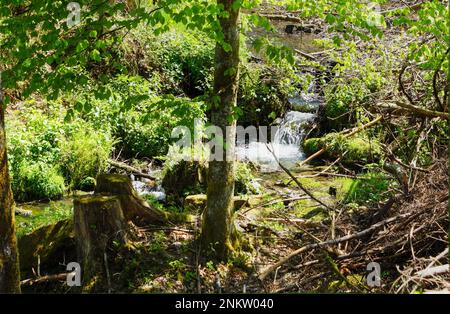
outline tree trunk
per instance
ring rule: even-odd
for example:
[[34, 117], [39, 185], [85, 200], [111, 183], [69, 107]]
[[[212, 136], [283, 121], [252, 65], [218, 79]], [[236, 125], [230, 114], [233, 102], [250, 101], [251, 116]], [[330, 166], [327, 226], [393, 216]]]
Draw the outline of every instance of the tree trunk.
[[3, 105], [1, 87], [0, 89], [0, 293], [20, 293], [20, 282], [19, 263], [15, 230], [14, 203], [12, 192], [11, 190], [7, 156], [5, 126], [5, 109]]
[[119, 197], [113, 196], [85, 196], [74, 200], [74, 230], [76, 242], [78, 259], [81, 264], [83, 292], [101, 291], [103, 286], [110, 281], [106, 254], [108, 249], [112, 243], [126, 244], [128, 236], [127, 225], [122, 210], [121, 203]]
[[[224, 37], [224, 41], [232, 50], [226, 51], [221, 43], [216, 43], [215, 60], [214, 94], [218, 101], [213, 101], [211, 112], [211, 123], [222, 130], [226, 144], [221, 161], [214, 160], [209, 162], [207, 197], [207, 209], [203, 216], [202, 235], [202, 248], [208, 252], [213, 251], [217, 259], [226, 259], [234, 246], [233, 239], [235, 231], [232, 215], [234, 189], [234, 154], [236, 131], [236, 122], [233, 114], [237, 101], [237, 97], [239, 77], [239, 31], [238, 27], [239, 15], [239, 9], [233, 10], [232, 5], [235, 1], [231, 0], [217, 0], [218, 4], [224, 6], [225, 11], [230, 15], [226, 18], [222, 17], [219, 20]], [[233, 158], [225, 158], [231, 154]]]

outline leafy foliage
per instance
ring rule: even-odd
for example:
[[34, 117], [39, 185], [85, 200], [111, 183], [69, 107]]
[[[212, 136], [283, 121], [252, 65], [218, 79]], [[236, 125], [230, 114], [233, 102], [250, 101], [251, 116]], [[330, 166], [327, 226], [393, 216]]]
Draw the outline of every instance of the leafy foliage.
[[78, 117], [69, 123], [65, 122], [66, 111], [60, 108], [60, 103], [42, 103], [38, 105], [49, 110], [49, 115], [42, 109], [27, 108], [8, 117], [7, 126], [8, 136], [8, 151], [10, 159], [10, 166], [12, 177], [12, 188], [17, 200], [23, 201], [60, 198], [65, 190], [65, 183], [70, 184], [71, 187], [78, 188], [83, 179], [96, 176], [100, 171], [105, 170], [107, 161], [112, 149], [113, 141], [108, 131], [94, 129], [94, 127]]
[[353, 180], [349, 183], [348, 190], [344, 200], [345, 203], [357, 203], [363, 205], [369, 205], [377, 203], [386, 199], [388, 194], [387, 193], [390, 183], [388, 179], [384, 174], [372, 172], [368, 172], [363, 174], [359, 179]]
[[17, 166], [17, 172], [13, 173], [12, 178], [12, 187], [15, 197], [19, 201], [46, 200], [51, 200], [60, 199], [63, 195], [65, 191], [65, 185], [64, 178], [60, 173], [58, 166], [50, 166], [42, 162], [29, 163], [23, 162]]
[[71, 188], [77, 189], [86, 186], [86, 180], [97, 177], [98, 174], [105, 172], [108, 165], [108, 160], [113, 148], [114, 142], [107, 132], [99, 132], [87, 127], [87, 128], [78, 130], [69, 137], [60, 142], [61, 157], [60, 164], [63, 172], [69, 183]]

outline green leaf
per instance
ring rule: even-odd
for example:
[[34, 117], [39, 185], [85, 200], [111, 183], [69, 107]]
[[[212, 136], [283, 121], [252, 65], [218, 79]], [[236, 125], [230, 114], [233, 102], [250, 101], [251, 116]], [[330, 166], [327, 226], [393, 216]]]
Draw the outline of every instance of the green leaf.
[[74, 107], [74, 109], [78, 112], [82, 112], [83, 110], [83, 104], [81, 102], [77, 102]]
[[93, 49], [95, 50], [92, 50], [90, 55], [92, 60], [97, 61], [101, 61], [101, 57], [100, 53], [97, 49]]
[[76, 52], [79, 53], [86, 49], [89, 45], [89, 42], [87, 40], [83, 40], [79, 42], [76, 47]]

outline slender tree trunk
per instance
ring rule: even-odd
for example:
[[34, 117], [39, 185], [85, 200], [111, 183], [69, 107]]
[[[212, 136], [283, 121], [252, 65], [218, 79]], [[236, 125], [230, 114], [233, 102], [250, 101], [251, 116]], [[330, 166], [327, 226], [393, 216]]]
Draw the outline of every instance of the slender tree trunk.
[[232, 6], [234, 0], [217, 0], [218, 4], [222, 4], [229, 14], [228, 18], [219, 18], [224, 36], [224, 41], [231, 49], [225, 50], [222, 44], [216, 43], [215, 62], [214, 94], [217, 100], [213, 101], [211, 112], [211, 123], [222, 130], [226, 144], [223, 153], [223, 160], [215, 160], [209, 162], [207, 197], [207, 209], [203, 216], [202, 237], [202, 248], [207, 252], [214, 252], [216, 258], [225, 260], [234, 247], [234, 236], [235, 230], [232, 216], [233, 208], [234, 182], [234, 152], [236, 132], [236, 122], [234, 118], [230, 120], [237, 102], [237, 96], [239, 77], [239, 31], [238, 27], [239, 15], [239, 9], [233, 11]]
[[5, 110], [2, 99], [1, 88], [0, 89], [0, 293], [20, 293], [20, 282], [19, 263], [15, 230], [14, 206], [14, 202], [10, 184], [10, 180], [8, 168], [6, 145], [5, 122]]

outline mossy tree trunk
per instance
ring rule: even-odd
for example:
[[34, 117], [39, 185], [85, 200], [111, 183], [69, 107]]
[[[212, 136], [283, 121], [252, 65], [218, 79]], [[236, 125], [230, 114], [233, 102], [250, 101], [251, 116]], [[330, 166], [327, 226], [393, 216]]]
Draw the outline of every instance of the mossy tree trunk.
[[226, 144], [223, 154], [223, 161], [214, 160], [209, 162], [207, 197], [207, 209], [203, 216], [202, 233], [202, 248], [208, 252], [214, 252], [216, 258], [225, 260], [234, 248], [233, 238], [235, 231], [232, 215], [234, 188], [234, 154], [236, 131], [236, 122], [234, 118], [234, 108], [236, 107], [239, 78], [239, 40], [240, 36], [238, 27], [239, 17], [239, 9], [231, 8], [235, 0], [217, 0], [218, 5], [223, 5], [229, 16], [219, 18], [220, 23], [224, 37], [224, 41], [230, 49], [225, 49], [221, 43], [216, 43], [215, 63], [214, 94], [217, 100], [213, 101], [211, 112], [211, 123], [222, 130]]
[[20, 293], [20, 281], [19, 264], [16, 235], [15, 231], [14, 202], [10, 184], [10, 179], [8, 167], [8, 163], [6, 145], [5, 122], [5, 110], [2, 99], [2, 91], [0, 86], [0, 293]]

